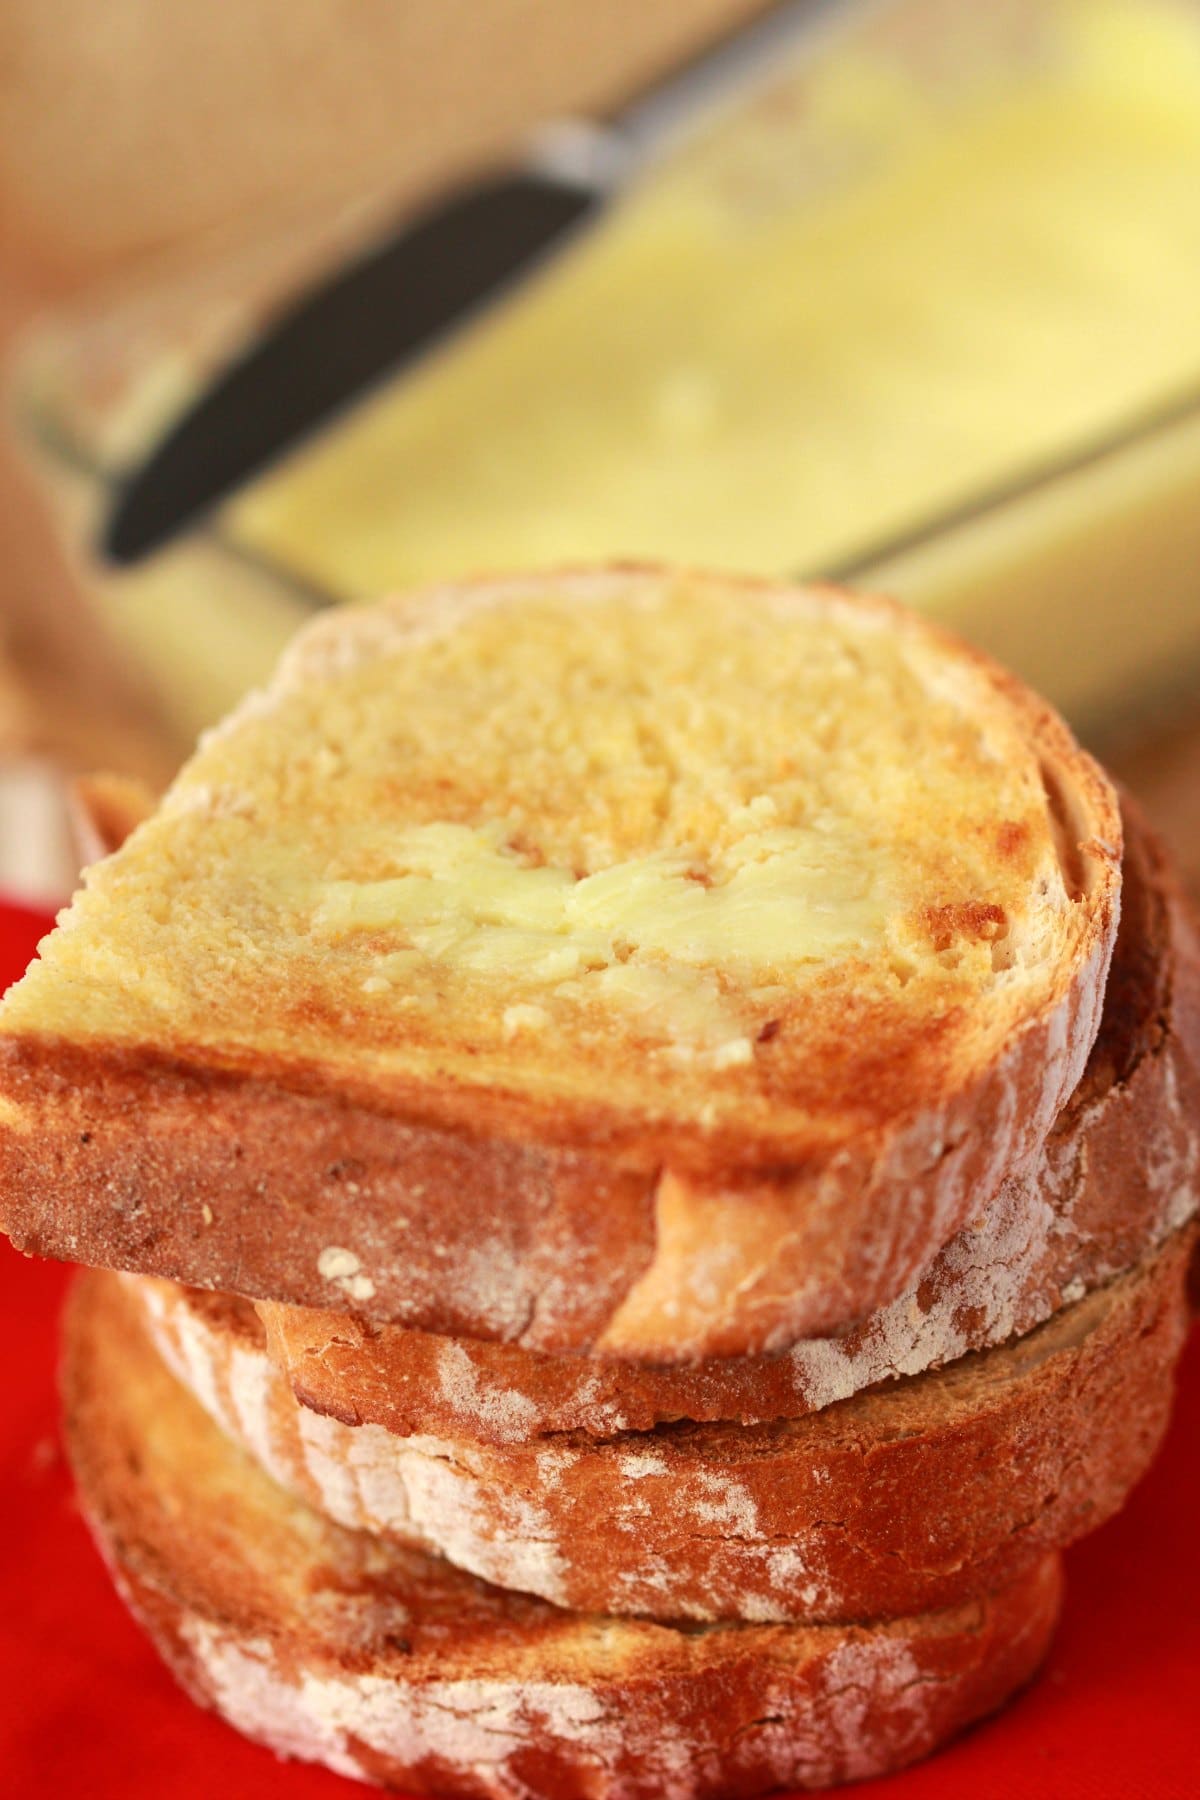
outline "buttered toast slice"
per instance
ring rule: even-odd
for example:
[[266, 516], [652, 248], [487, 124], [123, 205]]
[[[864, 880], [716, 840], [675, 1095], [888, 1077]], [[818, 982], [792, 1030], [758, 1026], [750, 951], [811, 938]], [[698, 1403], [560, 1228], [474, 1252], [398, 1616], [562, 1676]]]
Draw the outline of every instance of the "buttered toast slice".
[[1120, 824], [1113, 791], [1043, 703], [990, 664], [901, 610], [879, 601], [669, 571], [621, 569], [470, 584], [337, 615], [302, 634], [270, 686], [205, 743], [154, 816], [90, 881], [3, 1011], [0, 1221], [21, 1246], [286, 1301], [354, 1307], [370, 1318], [554, 1349], [663, 1361], [760, 1351], [848, 1322], [893, 1297], [1043, 1140], [1081, 1074], [1094, 1035], [1118, 911]]
[[439, 1559], [339, 1528], [284, 1494], [206, 1418], [151, 1351], [115, 1278], [90, 1273], [79, 1281], [68, 1317], [65, 1374], [68, 1440], [84, 1507], [126, 1598], [191, 1696], [276, 1750], [411, 1792], [531, 1800], [722, 1800], [863, 1778], [912, 1761], [1004, 1702], [1039, 1666], [1059, 1611], [1060, 1559], [1047, 1555], [1008, 1587], [948, 1611], [876, 1625], [838, 1627], [720, 1626], [698, 1633], [641, 1620], [581, 1616], [485, 1585]]
[[[947, 1244], [907, 1291], [836, 1338], [802, 1339], [780, 1354], [657, 1367], [538, 1352], [486, 1341], [368, 1324], [343, 1311], [258, 1302], [273, 1357], [305, 1404], [347, 1424], [374, 1423], [397, 1435], [464, 1435], [495, 1443], [523, 1442], [546, 1433], [581, 1430], [604, 1438], [676, 1419], [763, 1422], [819, 1409], [883, 1380], [914, 1374], [1028, 1331], [1085, 1292], [1130, 1268], [1191, 1217], [1200, 1202], [1200, 951], [1194, 919], [1164, 848], [1127, 794], [1121, 798], [1124, 832], [1121, 915], [1098, 1034], [1082, 1079], [1033, 1163], [1004, 1183], [993, 1201]], [[89, 840], [111, 853], [149, 813], [154, 800], [117, 777], [97, 776], [79, 785], [77, 814]]]

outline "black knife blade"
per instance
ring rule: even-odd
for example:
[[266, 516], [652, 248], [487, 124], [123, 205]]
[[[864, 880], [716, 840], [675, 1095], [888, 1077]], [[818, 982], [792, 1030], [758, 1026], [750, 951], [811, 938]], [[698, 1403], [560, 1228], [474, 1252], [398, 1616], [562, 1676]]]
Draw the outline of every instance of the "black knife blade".
[[603, 190], [528, 169], [503, 173], [437, 205], [280, 312], [246, 353], [233, 362], [127, 483], [121, 485], [100, 546], [111, 562], [131, 564], [157, 548], [310, 431], [462, 321], [483, 298], [490, 300], [514, 277], [526, 274], [600, 205]]
[[780, 57], [821, 38], [821, 27], [844, 28], [851, 0], [778, 0], [759, 17], [705, 51], [605, 124], [566, 121], [539, 134], [526, 161], [434, 202], [427, 211], [284, 307], [119, 487], [98, 547], [110, 561], [128, 565], [162, 545], [382, 379], [393, 375], [557, 252], [618, 192], [631, 173], [686, 136], [712, 111], [761, 81]]

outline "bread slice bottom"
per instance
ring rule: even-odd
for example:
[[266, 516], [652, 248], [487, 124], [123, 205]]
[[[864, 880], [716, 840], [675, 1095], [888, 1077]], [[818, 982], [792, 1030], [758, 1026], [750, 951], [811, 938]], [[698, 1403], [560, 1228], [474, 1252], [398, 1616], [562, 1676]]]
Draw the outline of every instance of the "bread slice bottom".
[[998, 1706], [1033, 1675], [1046, 1651], [1059, 1609], [1062, 1573], [1057, 1555], [1043, 1556], [1008, 1586], [947, 1611], [872, 1625], [829, 1627], [725, 1625], [702, 1629], [567, 1613], [545, 1602], [495, 1589], [433, 1557], [338, 1527], [278, 1488], [173, 1379], [150, 1344], [128, 1294], [111, 1274], [87, 1273], [77, 1282], [67, 1320], [64, 1380], [69, 1448], [88, 1517], [129, 1603], [190, 1695], [273, 1749], [408, 1791], [527, 1800], [680, 1800], [748, 1797], [780, 1788], [818, 1788], [907, 1765]]
[[1063, 1548], [1116, 1512], [1155, 1454], [1169, 1420], [1175, 1363], [1188, 1325], [1186, 1281], [1194, 1229], [1189, 1226], [1129, 1273], [1071, 1305], [1029, 1335], [791, 1421], [745, 1427], [735, 1423], [678, 1424], [604, 1441], [567, 1433], [499, 1447], [465, 1437], [395, 1436], [375, 1426], [348, 1427], [299, 1405], [269, 1356], [252, 1306], [135, 1277], [123, 1277], [162, 1357], [226, 1431], [244, 1443], [279, 1482], [341, 1523], [435, 1550], [483, 1579], [580, 1610], [674, 1619], [815, 1623], [902, 1616], [948, 1606], [1012, 1580], [1045, 1552]]

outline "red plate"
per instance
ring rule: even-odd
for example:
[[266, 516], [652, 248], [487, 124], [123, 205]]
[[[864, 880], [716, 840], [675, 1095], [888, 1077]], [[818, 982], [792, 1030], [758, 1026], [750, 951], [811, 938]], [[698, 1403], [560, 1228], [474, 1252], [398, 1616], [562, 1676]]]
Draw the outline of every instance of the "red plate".
[[[283, 1764], [189, 1704], [121, 1608], [75, 1508], [58, 1438], [54, 1387], [57, 1315], [68, 1272], [56, 1265], [22, 1260], [4, 1246], [0, 1256], [0, 1656], [0, 1795], [5, 1800], [329, 1800], [356, 1792], [337, 1776], [298, 1764]], [[1194, 1335], [1184, 1367], [1174, 1428], [1160, 1461], [1122, 1516], [1068, 1555], [1068, 1602], [1056, 1644], [1042, 1679], [1005, 1713], [920, 1767], [869, 1786], [870, 1800], [974, 1800], [1196, 1800], [1200, 1793], [1200, 1344]], [[47, 921], [27, 913], [0, 907], [0, 987], [20, 972]]]

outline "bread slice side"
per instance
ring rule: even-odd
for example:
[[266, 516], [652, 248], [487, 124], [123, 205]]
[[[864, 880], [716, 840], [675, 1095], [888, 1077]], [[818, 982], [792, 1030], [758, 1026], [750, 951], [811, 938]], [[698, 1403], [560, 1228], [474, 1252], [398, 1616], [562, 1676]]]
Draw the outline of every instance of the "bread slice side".
[[1094, 1036], [1118, 911], [1120, 827], [1112, 789], [1046, 706], [991, 664], [897, 607], [835, 593], [666, 571], [610, 570], [461, 586], [342, 615], [300, 639], [271, 688], [211, 738], [152, 819], [94, 877], [0, 1017], [5, 1128], [0, 1135], [0, 1218], [23, 1246], [302, 1304], [355, 1304], [370, 1318], [542, 1347], [662, 1361], [763, 1351], [848, 1322], [895, 1296], [1000, 1182], [1035, 1155], [1079, 1076]]
[[349, 1427], [299, 1406], [267, 1355], [252, 1308], [232, 1332], [201, 1298], [125, 1276], [160, 1353], [174, 1372], [282, 1484], [344, 1524], [428, 1547], [491, 1582], [582, 1610], [708, 1621], [723, 1619], [817, 1623], [896, 1616], [942, 1608], [1010, 1581], [1047, 1551], [1062, 1548], [1112, 1515], [1151, 1462], [1169, 1421], [1175, 1364], [1189, 1323], [1186, 1284], [1194, 1233], [1185, 1230], [1140, 1268], [1076, 1304], [1024, 1338], [796, 1420], [761, 1426], [681, 1423], [603, 1441], [565, 1434], [501, 1446], [430, 1436], [395, 1437], [373, 1426]]
[[542, 1433], [582, 1430], [603, 1438], [677, 1419], [758, 1421], [802, 1415], [882, 1381], [916, 1373], [1027, 1332], [1064, 1306], [1137, 1263], [1192, 1216], [1200, 1203], [1200, 954], [1192, 914], [1162, 846], [1126, 797], [1122, 914], [1100, 1030], [1082, 1080], [1030, 1169], [1010, 1180], [898, 1298], [839, 1336], [804, 1339], [775, 1356], [718, 1360], [668, 1368], [626, 1365], [370, 1324], [340, 1311], [258, 1302], [272, 1354], [304, 1404], [349, 1424], [374, 1423], [397, 1435], [462, 1435], [496, 1443], [519, 1442]]
[[157, 1360], [112, 1278], [92, 1274], [79, 1280], [68, 1318], [64, 1379], [69, 1445], [87, 1515], [124, 1595], [191, 1696], [277, 1751], [408, 1791], [495, 1797], [715, 1800], [859, 1779], [907, 1764], [997, 1707], [1034, 1673], [1046, 1650], [1061, 1599], [1060, 1559], [1048, 1555], [1011, 1586], [948, 1612], [879, 1625], [826, 1628], [731, 1626], [693, 1633], [642, 1621], [579, 1616], [486, 1586], [443, 1562], [340, 1529], [284, 1494], [215, 1428]]

